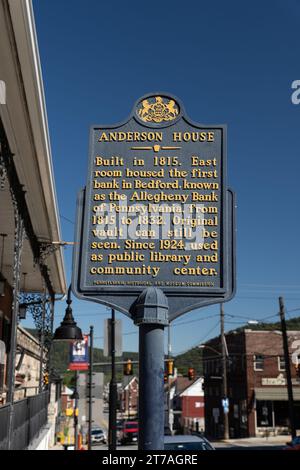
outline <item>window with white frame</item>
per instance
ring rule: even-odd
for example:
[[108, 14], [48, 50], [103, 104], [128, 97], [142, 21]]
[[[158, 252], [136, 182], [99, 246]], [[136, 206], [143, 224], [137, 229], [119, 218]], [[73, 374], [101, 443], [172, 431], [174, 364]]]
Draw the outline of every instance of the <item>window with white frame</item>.
[[285, 360], [284, 356], [279, 356], [278, 359], [278, 370], [281, 371], [285, 371]]
[[254, 354], [253, 360], [254, 366], [254, 370], [257, 371], [263, 371], [264, 369], [264, 356], [262, 355], [257, 355], [259, 354], [255, 355]]

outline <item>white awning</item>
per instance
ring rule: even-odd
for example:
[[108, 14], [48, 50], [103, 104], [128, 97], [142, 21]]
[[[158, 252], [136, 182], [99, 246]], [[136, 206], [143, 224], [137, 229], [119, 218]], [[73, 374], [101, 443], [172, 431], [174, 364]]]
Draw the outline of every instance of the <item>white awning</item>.
[[[288, 399], [287, 387], [262, 387], [260, 388], [255, 388], [255, 394], [256, 400], [273, 401], [287, 401]], [[300, 386], [298, 387], [293, 387], [293, 397], [295, 401], [300, 401]]]

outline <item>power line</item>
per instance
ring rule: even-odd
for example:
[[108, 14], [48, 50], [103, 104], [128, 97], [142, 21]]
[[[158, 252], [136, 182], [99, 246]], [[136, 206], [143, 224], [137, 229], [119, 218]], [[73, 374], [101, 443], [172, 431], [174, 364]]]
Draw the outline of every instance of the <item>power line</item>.
[[[257, 296], [248, 296], [238, 295], [234, 297], [236, 298], [234, 299], [240, 299], [257, 300], [264, 300], [273, 299], [273, 301], [275, 297], [274, 295], [270, 296], [263, 296], [265, 297]], [[291, 293], [290, 294], [285, 296], [285, 298], [292, 300], [300, 300], [300, 297], [290, 297], [290, 295], [294, 295]], [[298, 292], [296, 293], [295, 291], [295, 294], [298, 294]]]
[[181, 326], [181, 325], [193, 323], [209, 319], [220, 316], [218, 315], [220, 314], [216, 314], [205, 317], [202, 317], [197, 319], [184, 321], [179, 322], [174, 324], [172, 327]]
[[73, 225], [75, 225], [75, 222], [74, 222], [68, 218], [62, 215], [60, 215], [60, 217]]
[[218, 325], [219, 327], [219, 319], [215, 325], [206, 333], [206, 335], [199, 340], [190, 347], [189, 348], [177, 353], [177, 355], [179, 355], [183, 354], [191, 349], [192, 349], [198, 346], [198, 345], [203, 343], [207, 337], [208, 336], [213, 332]]

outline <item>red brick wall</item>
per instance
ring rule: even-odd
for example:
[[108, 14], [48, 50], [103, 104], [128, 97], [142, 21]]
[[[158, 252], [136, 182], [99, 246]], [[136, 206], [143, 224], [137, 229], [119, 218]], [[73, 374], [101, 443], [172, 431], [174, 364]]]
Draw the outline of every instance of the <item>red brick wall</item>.
[[[272, 331], [262, 331], [258, 332], [245, 332], [246, 342], [247, 374], [247, 383], [248, 381], [247, 394], [248, 405], [250, 413], [248, 417], [249, 427], [249, 432], [250, 436], [255, 436], [255, 416], [253, 404], [254, 389], [258, 387], [268, 388], [268, 385], [262, 385], [262, 378], [275, 378], [281, 373], [285, 378], [285, 371], [279, 370], [278, 363], [278, 357], [284, 355], [282, 341], [282, 337], [281, 333]], [[262, 371], [254, 370], [254, 366], [253, 357], [256, 353], [264, 356], [264, 366]], [[292, 347], [292, 343], [297, 336], [300, 340], [300, 332], [296, 332], [294, 333], [288, 332], [288, 337], [290, 357], [293, 351]], [[296, 371], [294, 365], [290, 360], [292, 380], [296, 378]], [[282, 386], [275, 386], [279, 388]]]
[[[183, 396], [182, 399], [182, 417], [185, 418], [191, 417], [192, 418], [204, 418], [204, 397], [190, 396]], [[196, 403], [200, 403], [199, 402], [201, 403], [201, 407], [196, 407]]]
[[[281, 373], [285, 378], [285, 371], [279, 370], [278, 363], [278, 357], [283, 355], [282, 336], [280, 332], [268, 331], [247, 331], [229, 334], [226, 337], [229, 354], [236, 362], [234, 367], [228, 366], [228, 376], [227, 378], [230, 404], [229, 423], [231, 428], [236, 428], [236, 434], [242, 434], [245, 438], [244, 432], [251, 436], [255, 436], [255, 416], [254, 389], [260, 387], [266, 389], [269, 387], [262, 384], [262, 378], [276, 378]], [[212, 414], [213, 408], [219, 408], [221, 417], [220, 422], [222, 422], [221, 393], [222, 380], [214, 380], [210, 376], [222, 374], [221, 368], [219, 371], [205, 373], [205, 401], [206, 427], [208, 434], [214, 435], [217, 427], [213, 425]], [[247, 412], [248, 424], [246, 429], [242, 428], [240, 423], [234, 416], [234, 405], [238, 405], [240, 411], [243, 403], [245, 402]], [[264, 367], [263, 371], [254, 370], [253, 357], [255, 354], [264, 355]], [[288, 331], [290, 357], [295, 350], [291, 348], [293, 340], [300, 339], [300, 331], [292, 332]], [[220, 338], [218, 337], [210, 340], [207, 344], [220, 352]], [[207, 348], [203, 350], [204, 361], [209, 361], [211, 357], [215, 357], [217, 361], [218, 356]], [[296, 370], [294, 365], [291, 361], [291, 367], [292, 379], [296, 379]], [[300, 388], [300, 384], [295, 386]]]

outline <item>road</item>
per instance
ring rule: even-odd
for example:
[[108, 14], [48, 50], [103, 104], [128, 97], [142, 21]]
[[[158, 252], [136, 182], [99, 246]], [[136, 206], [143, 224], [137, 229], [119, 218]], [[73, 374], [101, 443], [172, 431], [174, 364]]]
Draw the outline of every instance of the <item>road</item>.
[[[262, 442], [258, 442], [256, 443], [246, 439], [244, 440], [240, 439], [239, 442], [212, 442], [216, 450], [228, 450], [230, 451], [239, 450], [255, 451], [260, 450], [282, 450], [285, 445], [284, 443]], [[128, 450], [133, 451], [137, 450], [137, 445], [128, 445], [126, 446], [118, 446], [116, 450]], [[92, 447], [92, 450], [98, 450], [107, 451], [108, 449], [107, 445], [96, 445]]]
[[[122, 450], [120, 451], [127, 450], [131, 450], [129, 451], [137, 450], [137, 445], [127, 445], [122, 446], [117, 446], [117, 450]], [[100, 444], [102, 445], [94, 445], [92, 446], [92, 450], [97, 450], [106, 451], [108, 450], [108, 446], [106, 445]]]
[[283, 449], [286, 445], [286, 441], [288, 440], [288, 436], [278, 436], [278, 437], [266, 439], [267, 438], [253, 438], [235, 439], [231, 439], [227, 441], [221, 441], [213, 442], [214, 447], [218, 450], [254, 450], [279, 450]]

